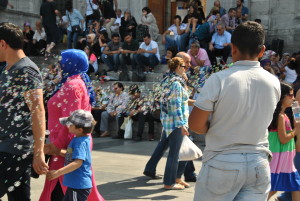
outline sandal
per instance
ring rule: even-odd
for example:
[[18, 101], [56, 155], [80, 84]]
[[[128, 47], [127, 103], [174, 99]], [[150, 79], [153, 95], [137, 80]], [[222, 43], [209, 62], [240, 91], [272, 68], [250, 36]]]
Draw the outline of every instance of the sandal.
[[182, 185], [186, 188], [189, 188], [191, 186], [189, 184], [184, 181], [180, 180], [176, 181], [176, 183]]
[[185, 188], [183, 185], [179, 184], [175, 184], [170, 186], [165, 185], [164, 188], [166, 190], [184, 190]]
[[104, 132], [99, 136], [102, 137], [107, 137], [111, 135], [106, 131]]

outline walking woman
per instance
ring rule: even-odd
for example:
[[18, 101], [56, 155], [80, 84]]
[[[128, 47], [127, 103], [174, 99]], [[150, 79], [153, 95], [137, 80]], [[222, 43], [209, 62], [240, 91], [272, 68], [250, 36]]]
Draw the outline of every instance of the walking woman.
[[[59, 118], [68, 116], [74, 111], [80, 109], [91, 111], [91, 106], [95, 100], [95, 93], [92, 87], [90, 79], [86, 73], [88, 70], [88, 59], [86, 53], [81, 50], [70, 49], [64, 51], [61, 53], [62, 59], [61, 61], [62, 79], [53, 95], [49, 100], [47, 105], [48, 111], [48, 128], [50, 132], [49, 139], [50, 137], [50, 144], [45, 145], [45, 154], [52, 155], [49, 161], [49, 170], [57, 170], [63, 167], [65, 159], [59, 155], [61, 149], [67, 149], [68, 145], [75, 135], [69, 133], [68, 128], [59, 123]], [[63, 176], [50, 181], [46, 179], [43, 191], [40, 198], [40, 201], [62, 201], [64, 195], [68, 187], [62, 186]], [[88, 201], [104, 201], [104, 200], [97, 190], [97, 186], [95, 182], [94, 174], [92, 172], [92, 185], [93, 185], [91, 193], [88, 198]], [[91, 145], [93, 144], [91, 140]]]
[[170, 71], [161, 83], [161, 90], [162, 92], [160, 100], [160, 105], [161, 113], [160, 117], [163, 127], [161, 139], [147, 164], [145, 168], [144, 175], [156, 180], [156, 166], [166, 150], [169, 148], [169, 152], [165, 169], [164, 177], [163, 181], [165, 190], [182, 190], [190, 185], [180, 179], [184, 171], [187, 162], [185, 161], [178, 162], [179, 151], [181, 146], [184, 135], [189, 135], [188, 130], [188, 121], [189, 111], [188, 104], [189, 96], [187, 92], [185, 82], [183, 78], [187, 68], [183, 59], [178, 57], [174, 57], [168, 61], [168, 66]]

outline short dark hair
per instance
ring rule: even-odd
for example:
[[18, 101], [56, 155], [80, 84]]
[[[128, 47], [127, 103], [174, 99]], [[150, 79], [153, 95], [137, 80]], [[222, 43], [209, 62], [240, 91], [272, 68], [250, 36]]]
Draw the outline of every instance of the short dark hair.
[[149, 33], [145, 33], [143, 36], [143, 38], [147, 38], [145, 37], [151, 38], [151, 35]]
[[255, 19], [254, 21], [258, 23], [261, 23], [261, 19]]
[[4, 23], [0, 23], [0, 40], [4, 40], [13, 50], [23, 49], [24, 38], [22, 30], [20, 27], [14, 24], [7, 22], [2, 22]]
[[167, 48], [167, 52], [168, 51], [172, 52], [172, 58], [176, 56], [178, 52], [177, 47], [175, 46], [171, 46]]
[[123, 92], [124, 88], [123, 84], [119, 82], [116, 82], [112, 85], [118, 85], [118, 87], [122, 89]]
[[229, 13], [233, 12], [231, 11], [236, 11], [236, 9], [234, 8], [230, 8], [228, 12]]
[[148, 12], [147, 13], [147, 14], [151, 13], [151, 9], [149, 7], [145, 7], [141, 10], [144, 11]]
[[130, 32], [125, 32], [124, 34], [124, 38], [128, 36], [132, 36], [132, 33]]
[[265, 40], [265, 35], [264, 28], [259, 24], [255, 22], [248, 21], [241, 24], [237, 27], [236, 28], [232, 35], [231, 39], [231, 43], [237, 47], [237, 48], [242, 54], [247, 55], [254, 57], [258, 55], [263, 47]]
[[173, 19], [179, 19], [181, 22], [181, 16], [177, 15], [175, 15]]
[[84, 131], [82, 133], [86, 134], [91, 133], [92, 133], [94, 127], [96, 123], [95, 120], [93, 120], [92, 125], [93, 126], [88, 127], [84, 127], [76, 125], [75, 126], [74, 124], [75, 128], [79, 129], [80, 128]]
[[68, 1], [70, 0], [66, 1], [65, 5], [65, 9], [69, 11], [69, 12], [73, 9], [73, 5], [72, 1]]
[[113, 33], [111, 38], [120, 37], [118, 33]]

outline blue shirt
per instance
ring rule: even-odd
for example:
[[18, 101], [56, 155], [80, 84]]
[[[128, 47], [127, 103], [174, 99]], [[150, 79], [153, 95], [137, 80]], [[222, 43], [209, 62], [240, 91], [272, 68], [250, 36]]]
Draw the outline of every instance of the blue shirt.
[[219, 35], [218, 33], [214, 33], [212, 37], [212, 43], [213, 43], [215, 48], [219, 49], [223, 49], [224, 48], [223, 44], [227, 43], [231, 43], [231, 34], [229, 32], [225, 31], [224, 31], [223, 35]]
[[188, 121], [189, 113], [188, 102], [189, 96], [186, 90], [183, 85], [184, 81], [180, 76], [174, 73], [170, 73], [165, 77], [161, 83], [161, 88], [162, 96], [160, 100], [161, 112], [160, 118], [163, 126], [163, 128], [167, 135], [168, 136], [177, 128], [184, 126], [187, 128], [188, 126]]
[[82, 137], [77, 137], [73, 138], [68, 147], [65, 159], [65, 165], [67, 165], [73, 161], [73, 160], [78, 159], [83, 160], [83, 162], [81, 166], [77, 169], [71, 172], [64, 175], [63, 185], [64, 185], [70, 188], [79, 189], [85, 189], [92, 188], [92, 182], [91, 178], [92, 174], [91, 169], [91, 159], [90, 142], [90, 138], [89, 136], [86, 136]]
[[73, 9], [73, 12], [71, 13], [68, 11], [66, 11], [66, 16], [67, 22], [70, 22], [67, 28], [68, 31], [72, 31], [71, 26], [79, 25], [81, 24], [80, 21], [84, 19], [80, 12], [76, 9]]

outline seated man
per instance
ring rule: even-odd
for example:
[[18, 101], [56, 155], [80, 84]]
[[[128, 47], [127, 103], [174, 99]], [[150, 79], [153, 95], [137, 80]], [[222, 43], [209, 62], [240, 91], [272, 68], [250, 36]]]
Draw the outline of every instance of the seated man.
[[124, 34], [124, 42], [122, 46], [121, 53], [119, 57], [122, 71], [125, 70], [127, 71], [126, 65], [132, 65], [132, 70], [136, 70], [136, 63], [134, 60], [134, 56], [139, 48], [139, 44], [137, 40], [133, 39], [132, 34], [129, 32], [128, 32]]
[[94, 106], [93, 105], [92, 110], [91, 112], [96, 122], [97, 122], [94, 128], [93, 135], [93, 137], [99, 137], [100, 135], [100, 130], [101, 116], [102, 112], [106, 111], [107, 103], [108, 105], [109, 98], [108, 96], [100, 86], [96, 87], [95, 88], [96, 98], [96, 102]]
[[[139, 50], [138, 50], [136, 55], [134, 55], [134, 59], [137, 64], [139, 69], [138, 70], [142, 71], [146, 70], [151, 72], [154, 67], [160, 63], [160, 56], [159, 52], [158, 45], [155, 41], [152, 40], [150, 34], [148, 33], [146, 34], [145, 34], [143, 38], [144, 42], [140, 45]], [[145, 67], [149, 67], [149, 69], [145, 69]]]
[[235, 27], [236, 27], [242, 23], [243, 22], [242, 19], [242, 10], [243, 9], [240, 8], [236, 9], [235, 23]]
[[109, 42], [104, 50], [102, 55], [101, 56], [102, 61], [109, 67], [108, 71], [113, 71], [117, 72], [118, 70], [119, 60], [119, 56], [121, 48], [121, 45], [120, 38], [119, 34], [114, 33], [113, 35], [112, 33], [112, 41]]
[[226, 63], [231, 51], [231, 46], [230, 48], [231, 40], [231, 35], [229, 32], [225, 31], [225, 25], [223, 24], [218, 24], [217, 27], [217, 32], [213, 34], [212, 39], [209, 46], [210, 53], [210, 59], [213, 65], [214, 65], [218, 62], [216, 60], [216, 56], [218, 57], [222, 56], [223, 61]]
[[236, 14], [236, 10], [234, 8], [230, 8], [228, 12], [228, 13], [223, 16], [222, 15], [221, 22], [225, 25], [226, 31], [227, 31], [231, 33], [233, 33], [234, 30], [236, 26], [235, 23], [236, 19], [235, 18]]
[[124, 137], [124, 133], [120, 128], [124, 120], [124, 114], [129, 98], [128, 94], [124, 92], [124, 87], [122, 83], [118, 82], [117, 82], [113, 84], [114, 90], [115, 93], [111, 96], [110, 96], [108, 104], [106, 108], [106, 111], [102, 112], [101, 116], [100, 131], [104, 132], [99, 136], [101, 137], [105, 137], [110, 136], [109, 132], [108, 131], [108, 124], [109, 120], [116, 119], [117, 127], [118, 131], [117, 136], [112, 137], [115, 139], [120, 139]]
[[238, 8], [242, 9], [242, 21], [244, 22], [248, 20], [248, 15], [249, 11], [248, 8], [243, 5], [244, 1], [245, 0], [237, 0], [236, 3], [236, 7], [237, 5], [236, 9], [240, 9]]
[[[167, 48], [173, 46], [177, 47], [178, 52], [179, 51], [185, 51], [186, 49], [186, 41], [187, 37], [184, 33], [187, 26], [185, 23], [181, 23], [181, 17], [178, 15], [177, 14], [174, 18], [174, 24], [169, 27], [167, 31], [166, 30], [162, 36], [162, 44], [165, 44], [165, 49], [169, 49]], [[168, 35], [172, 32], [173, 34], [173, 38], [169, 37], [171, 36], [165, 36]]]
[[200, 45], [198, 41], [193, 41], [191, 45], [191, 49], [187, 51], [191, 58], [191, 64], [193, 67], [198, 66], [202, 67], [203, 66], [211, 66], [211, 63], [208, 57], [208, 55], [205, 49], [200, 48]]
[[129, 90], [129, 94], [131, 97], [129, 103], [128, 101], [127, 110], [128, 116], [130, 116], [132, 120], [138, 121], [138, 128], [137, 135], [135, 139], [137, 141], [141, 141], [143, 132], [144, 131], [145, 121], [148, 121], [149, 127], [148, 138], [149, 140], [153, 140], [154, 136], [154, 118], [150, 112], [149, 109], [150, 109], [149, 104], [151, 103], [147, 103], [146, 98], [144, 95], [142, 95], [138, 85], [134, 84], [132, 85], [131, 85]]

